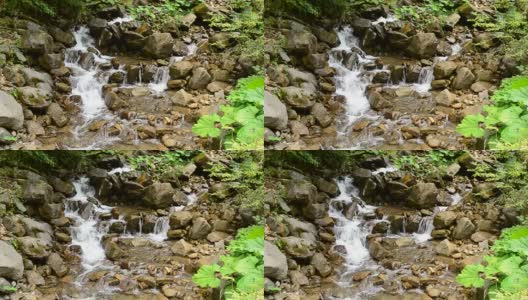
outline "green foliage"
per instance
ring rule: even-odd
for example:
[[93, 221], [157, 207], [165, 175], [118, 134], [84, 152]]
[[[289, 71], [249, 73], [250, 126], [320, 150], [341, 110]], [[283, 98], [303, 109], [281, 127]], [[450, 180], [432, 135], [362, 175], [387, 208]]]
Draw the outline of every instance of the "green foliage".
[[502, 299], [509, 295], [525, 293], [528, 289], [528, 227], [520, 226], [516, 226], [503, 231], [500, 239], [496, 241], [492, 248], [494, 255], [484, 257], [486, 264], [468, 265], [462, 271], [456, 278], [459, 283], [466, 287], [483, 287], [488, 280], [492, 284], [489, 294], [490, 300]]
[[83, 9], [86, 0], [7, 0], [0, 2], [0, 11], [13, 15], [17, 15], [21, 14], [39, 18], [44, 18], [55, 17], [58, 15], [73, 17], [77, 17]]
[[[341, 17], [350, 7], [350, 2], [345, 0], [270, 0], [266, 2], [266, 13], [272, 15], [296, 16], [302, 18], [309, 19], [315, 17]], [[370, 4], [383, 2], [384, 1], [372, 0], [363, 0], [364, 4]]]
[[436, 176], [439, 174], [445, 174], [445, 171], [449, 165], [453, 163], [455, 159], [460, 153], [455, 151], [439, 150], [433, 151], [423, 151], [425, 152], [416, 151], [409, 154], [403, 153], [404, 154], [398, 153], [393, 157], [392, 161], [395, 167], [401, 170], [410, 172], [414, 174], [414, 176], [423, 178], [432, 176]]
[[264, 226], [260, 225], [250, 226], [239, 231], [235, 240], [231, 241], [227, 249], [230, 255], [220, 256], [221, 265], [217, 264], [202, 266], [192, 278], [194, 283], [203, 288], [209, 287], [214, 288], [221, 287], [222, 281], [226, 284], [224, 295], [226, 300], [257, 299], [264, 299], [263, 295], [264, 275]]
[[[0, 151], [0, 166], [10, 166], [20, 168], [37, 170], [43, 172], [48, 172], [54, 169], [60, 168], [69, 169], [77, 169], [82, 167], [89, 163], [88, 158], [91, 152], [79, 151], [67, 151], [58, 150], [54, 151]], [[97, 153], [96, 151], [91, 154]]]
[[155, 179], [178, 178], [184, 166], [189, 162], [191, 157], [197, 153], [194, 151], [165, 151], [161, 152], [156, 152], [140, 155], [129, 157], [128, 160], [132, 168], [147, 173]]
[[235, 49], [235, 53], [249, 58], [254, 61], [260, 61], [263, 55], [264, 41], [264, 22], [263, 18], [264, 6], [264, 0], [229, 0], [228, 2], [234, 12], [228, 14], [218, 13], [213, 15], [209, 22], [211, 27], [230, 34], [231, 38], [237, 40], [238, 45]]
[[235, 151], [226, 153], [230, 158], [230, 163], [226, 164], [221, 162], [217, 162], [211, 165], [207, 170], [211, 178], [213, 178], [228, 184], [237, 193], [234, 200], [239, 207], [246, 207], [256, 211], [262, 210], [263, 206], [263, 199], [265, 194], [263, 184], [263, 167], [264, 153], [261, 151]]
[[420, 28], [426, 27], [438, 21], [438, 17], [442, 21], [448, 16], [458, 7], [466, 1], [464, 0], [458, 0], [454, 1], [450, 0], [426, 0], [420, 5], [403, 5], [395, 8], [395, 14], [398, 19], [411, 21]]
[[521, 146], [528, 136], [528, 76], [516, 76], [503, 81], [500, 89], [492, 96], [493, 104], [484, 107], [485, 115], [482, 114], [466, 116], [463, 120], [457, 127], [458, 132], [467, 137], [487, 138], [488, 145], [491, 149], [504, 148], [504, 145], [517, 145]]
[[5, 291], [3, 292], [10, 293], [15, 292], [17, 291], [17, 287], [13, 286], [0, 286], [0, 291]]
[[217, 114], [208, 115], [201, 117], [193, 127], [193, 132], [197, 135], [203, 137], [218, 138], [224, 148], [233, 150], [248, 149], [263, 149], [264, 121], [264, 113], [263, 109], [264, 95], [264, 76], [251, 76], [251, 77], [240, 79], [236, 89], [232, 91], [228, 97], [229, 105], [223, 105], [220, 107], [221, 115]]
[[168, 22], [178, 22], [179, 18], [189, 12], [195, 6], [201, 2], [201, 0], [162, 0], [161, 3], [144, 5], [131, 6], [128, 10], [133, 19], [145, 21], [157, 28], [163, 27]]

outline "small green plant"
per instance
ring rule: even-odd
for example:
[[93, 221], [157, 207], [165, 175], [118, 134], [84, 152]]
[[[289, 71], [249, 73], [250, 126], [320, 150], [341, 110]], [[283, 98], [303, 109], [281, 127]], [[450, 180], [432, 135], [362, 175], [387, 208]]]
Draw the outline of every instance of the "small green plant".
[[190, 161], [190, 159], [195, 152], [191, 151], [166, 151], [157, 153], [143, 155], [133, 156], [128, 159], [131, 167], [136, 170], [147, 172], [155, 179], [168, 178], [176, 178], [180, 175], [184, 165]]
[[5, 136], [7, 137], [2, 137], [1, 139], [6, 142], [15, 142], [17, 141], [17, 137], [15, 136]]
[[503, 81], [500, 89], [492, 96], [493, 104], [484, 107], [485, 114], [470, 115], [465, 117], [457, 127], [457, 131], [466, 137], [486, 138], [488, 146], [492, 149], [504, 148], [504, 145], [520, 145], [525, 141], [528, 136], [528, 76], [516, 76]]
[[395, 8], [395, 14], [398, 19], [411, 21], [421, 28], [426, 27], [439, 20], [436, 18], [444, 19], [465, 1], [459, 0], [455, 1], [449, 0], [426, 0], [420, 5], [404, 5]]
[[264, 281], [264, 227], [261, 225], [256, 225], [239, 230], [235, 240], [231, 241], [227, 249], [230, 255], [220, 256], [221, 265], [217, 264], [202, 266], [192, 278], [193, 282], [203, 288], [220, 288], [224, 281], [225, 287], [223, 294], [226, 300], [259, 299], [264, 299], [263, 291]]
[[496, 241], [492, 248], [494, 255], [484, 257], [486, 264], [476, 264], [466, 266], [456, 278], [457, 282], [466, 287], [484, 287], [487, 280], [491, 285], [489, 291], [490, 300], [505, 299], [521, 299], [519, 298], [505, 298], [508, 296], [524, 293], [528, 291], [528, 227], [522, 226], [516, 226], [503, 231], [500, 239]]
[[169, 21], [178, 21], [180, 17], [189, 12], [195, 6], [201, 2], [201, 0], [164, 0], [157, 4], [140, 5], [129, 7], [128, 11], [134, 19], [146, 21], [158, 28], [162, 27]]
[[17, 288], [13, 286], [0, 286], [0, 291], [3, 291], [7, 292], [12, 293], [17, 291]]
[[217, 114], [206, 115], [201, 117], [193, 127], [192, 131], [200, 137], [208, 137], [220, 139], [222, 145], [227, 149], [237, 150], [244, 149], [263, 149], [264, 121], [264, 113], [263, 109], [264, 97], [264, 76], [251, 76], [251, 77], [240, 79], [235, 90], [233, 90], [227, 98], [230, 104], [220, 106], [221, 115]]

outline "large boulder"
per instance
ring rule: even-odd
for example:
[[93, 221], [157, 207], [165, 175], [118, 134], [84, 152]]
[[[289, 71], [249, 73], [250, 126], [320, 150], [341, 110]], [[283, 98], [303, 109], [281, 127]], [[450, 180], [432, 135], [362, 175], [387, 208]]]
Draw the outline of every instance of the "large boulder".
[[434, 68], [434, 73], [435, 79], [442, 79], [449, 78], [456, 70], [458, 65], [455, 62], [451, 61], [444, 61], [436, 64]]
[[433, 208], [436, 204], [436, 202], [438, 191], [437, 187], [432, 183], [424, 183], [420, 182], [413, 186], [411, 188], [409, 192], [409, 197], [408, 199], [411, 205], [417, 208]]
[[27, 203], [36, 204], [43, 204], [48, 202], [52, 199], [53, 195], [53, 188], [45, 181], [37, 179], [31, 179], [26, 181], [23, 185], [22, 190], [22, 197]]
[[169, 224], [171, 229], [177, 229], [184, 228], [189, 225], [192, 220], [193, 217], [191, 213], [186, 211], [179, 211], [172, 213], [169, 218]]
[[408, 53], [413, 56], [417, 58], [429, 58], [433, 57], [436, 53], [438, 44], [438, 41], [434, 33], [419, 33], [412, 37], [409, 45], [407, 49]]
[[284, 246], [286, 253], [296, 259], [307, 259], [312, 257], [315, 253], [316, 243], [312, 240], [291, 236], [287, 236], [289, 237], [280, 238]]
[[0, 241], [0, 277], [4, 277], [9, 279], [16, 280], [21, 279], [23, 274], [24, 268], [22, 257], [13, 247], [12, 245], [4, 241]]
[[469, 89], [473, 83], [474, 83], [476, 78], [474, 74], [471, 71], [471, 70], [466, 67], [461, 67], [463, 68], [458, 69], [457, 73], [454, 79], [452, 84], [453, 88], [458, 90]]
[[22, 128], [23, 124], [24, 118], [22, 107], [12, 96], [0, 90], [0, 126], [9, 129], [18, 129]]
[[54, 274], [60, 278], [64, 277], [69, 271], [69, 269], [67, 265], [59, 254], [55, 253], [51, 253], [53, 254], [50, 254], [47, 260], [47, 263], [50, 267]]
[[315, 253], [311, 260], [311, 263], [317, 271], [322, 277], [326, 277], [330, 275], [332, 272], [332, 268], [330, 264], [324, 255], [320, 253]]
[[456, 220], [457, 216], [455, 212], [449, 211], [444, 211], [436, 214], [433, 221], [433, 225], [435, 226], [435, 229], [446, 229], [450, 227]]
[[288, 266], [286, 257], [279, 249], [276, 245], [271, 243], [267, 241], [264, 241], [264, 276], [276, 280], [281, 280], [287, 277], [288, 270]]
[[286, 199], [291, 202], [305, 205], [310, 203], [314, 200], [317, 195], [317, 189], [311, 182], [301, 179], [296, 179], [289, 181], [286, 187]]
[[264, 93], [264, 124], [267, 128], [280, 130], [287, 128], [288, 118], [287, 111], [286, 107], [276, 96], [266, 90]]
[[202, 67], [197, 67], [199, 68], [194, 69], [191, 77], [188, 84], [189, 88], [195, 90], [202, 89], [206, 88], [209, 83], [212, 79], [211, 75], [210, 75], [206, 69]]
[[295, 109], [309, 109], [315, 104], [315, 100], [317, 96], [315, 89], [308, 89], [292, 86], [280, 88], [281, 98], [284, 100]]
[[144, 199], [148, 205], [154, 208], [167, 208], [173, 205], [173, 200], [174, 190], [170, 183], [155, 183], [145, 188], [145, 194]]
[[472, 223], [470, 219], [466, 217], [463, 217], [458, 220], [452, 234], [453, 238], [456, 239], [461, 240], [470, 238], [473, 233], [475, 232], [476, 228], [476, 226]]
[[20, 71], [22, 73], [27, 84], [32, 86], [36, 86], [41, 83], [44, 83], [50, 86], [53, 86], [53, 80], [50, 74], [42, 72], [39, 72], [33, 69], [29, 68], [21, 68]]
[[49, 30], [49, 32], [57, 42], [63, 43], [65, 46], [69, 47], [73, 47], [76, 43], [74, 35], [70, 32], [66, 32], [57, 27], [52, 26]]
[[189, 231], [189, 238], [195, 240], [202, 239], [204, 238], [211, 232], [212, 228], [205, 218], [201, 217], [197, 217], [199, 218], [194, 219], [193, 223]]
[[21, 251], [24, 254], [31, 259], [38, 259], [38, 260], [46, 258], [50, 255], [48, 248], [49, 243], [38, 238], [28, 236], [16, 238]]
[[146, 40], [146, 44], [143, 50], [148, 55], [154, 58], [166, 58], [172, 55], [172, 52], [174, 41], [170, 33], [160, 33], [156, 32], [149, 36]]
[[50, 104], [50, 99], [51, 101], [52, 96], [51, 92], [43, 89], [27, 86], [17, 88], [21, 99], [22, 103], [29, 107], [31, 109], [39, 110], [43, 110], [47, 108]]
[[46, 32], [42, 30], [34, 28], [32, 28], [22, 33], [22, 41], [21, 48], [29, 54], [40, 55], [51, 52], [53, 45], [53, 37]]
[[286, 39], [287, 43], [285, 48], [289, 52], [295, 54], [302, 55], [306, 55], [315, 52], [317, 45], [317, 37], [307, 30], [293, 30], [289, 31], [286, 35]]
[[191, 72], [193, 68], [193, 63], [192, 63], [188, 61], [179, 61], [170, 65], [169, 70], [170, 78], [174, 80], [179, 79], [183, 79], [187, 77]]

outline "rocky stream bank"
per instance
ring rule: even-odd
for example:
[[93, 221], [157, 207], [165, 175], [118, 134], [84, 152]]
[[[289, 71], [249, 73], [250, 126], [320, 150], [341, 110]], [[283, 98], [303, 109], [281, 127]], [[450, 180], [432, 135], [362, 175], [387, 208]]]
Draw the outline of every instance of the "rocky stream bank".
[[481, 262], [501, 230], [517, 222], [515, 210], [503, 207], [493, 200], [499, 195], [496, 184], [479, 179], [470, 171], [479, 163], [488, 163], [485, 155], [474, 152], [463, 154], [442, 173], [421, 177], [394, 168], [388, 157], [376, 156], [357, 161], [354, 167], [344, 174], [323, 167], [319, 171], [301, 172], [302, 167], [270, 168], [266, 185], [272, 195], [267, 199], [272, 211], [266, 217], [265, 265], [266, 299], [453, 299], [475, 299], [475, 291], [466, 289], [455, 282], [455, 277], [465, 265]]
[[267, 69], [266, 116], [265, 123], [267, 148], [280, 150], [319, 149], [394, 149], [417, 150], [444, 149], [479, 149], [483, 146], [473, 139], [466, 139], [455, 131], [456, 125], [467, 115], [481, 112], [502, 79], [516, 74], [516, 62], [508, 57], [497, 54], [498, 39], [491, 33], [474, 28], [472, 18], [476, 12], [494, 13], [484, 2], [470, 1], [448, 17], [445, 23], [435, 22], [425, 30], [408, 21], [398, 20], [388, 6], [380, 6], [354, 12], [343, 20], [318, 19], [309, 22], [284, 16], [267, 18], [266, 37], [269, 42], [266, 49]]
[[4, 167], [0, 168], [0, 298], [13, 300], [26, 299], [111, 299], [115, 300], [152, 299], [219, 299], [218, 292], [200, 288], [191, 281], [191, 277], [200, 266], [217, 262], [229, 241], [233, 239], [237, 229], [254, 221], [249, 211], [240, 209], [229, 200], [235, 193], [224, 183], [209, 176], [208, 168], [214, 163], [229, 164], [228, 158], [219, 153], [201, 153], [181, 168], [181, 173], [159, 179], [148, 172], [140, 172], [130, 169], [123, 157], [108, 157], [97, 160], [94, 165], [84, 171], [74, 172], [62, 169], [51, 170], [47, 173]]
[[190, 129], [200, 116], [216, 112], [238, 79], [253, 73], [254, 61], [234, 50], [237, 43], [235, 35], [209, 27], [210, 19], [219, 14], [228, 15], [234, 13], [223, 1], [204, 1], [178, 20], [159, 28], [150, 23], [132, 19], [124, 7], [114, 6], [95, 11], [76, 22], [62, 19], [42, 21], [0, 15], [0, 146], [9, 149], [139, 149], [150, 150], [214, 148], [208, 142], [193, 135]]

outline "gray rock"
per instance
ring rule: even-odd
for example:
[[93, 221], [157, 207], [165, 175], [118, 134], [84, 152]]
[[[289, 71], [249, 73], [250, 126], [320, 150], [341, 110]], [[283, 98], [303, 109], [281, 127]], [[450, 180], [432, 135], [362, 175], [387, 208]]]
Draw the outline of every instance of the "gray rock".
[[38, 238], [27, 236], [17, 238], [18, 244], [22, 253], [31, 259], [42, 259], [47, 258], [50, 254], [48, 250], [48, 243]]
[[193, 95], [188, 93], [183, 89], [181, 89], [175, 93], [171, 98], [172, 103], [175, 105], [185, 107], [190, 104], [193, 98]]
[[53, 194], [53, 188], [46, 182], [42, 180], [28, 180], [23, 184], [22, 189], [22, 199], [27, 202], [33, 204], [43, 204], [51, 201]]
[[59, 127], [64, 127], [69, 121], [69, 120], [64, 111], [60, 105], [56, 103], [51, 103], [48, 108], [47, 110], [47, 114], [51, 117], [51, 119], [56, 126]]
[[46, 83], [51, 86], [53, 86], [53, 81], [52, 76], [48, 74], [43, 72], [39, 72], [34, 70], [30, 68], [21, 68], [20, 71], [23, 75], [25, 80], [28, 85], [35, 86], [40, 83]]
[[449, 240], [446, 239], [441, 242], [437, 244], [435, 248], [435, 252], [440, 255], [446, 256], [450, 256], [453, 252], [454, 253], [457, 247], [457, 246], [449, 241]]
[[191, 213], [186, 211], [178, 211], [171, 214], [169, 220], [169, 224], [171, 229], [177, 229], [184, 228], [188, 226], [192, 220], [193, 217]]
[[268, 128], [277, 130], [286, 129], [288, 121], [288, 117], [286, 107], [276, 96], [266, 90], [264, 93], [264, 126]]
[[458, 66], [455, 62], [451, 61], [444, 61], [436, 64], [434, 68], [434, 73], [435, 79], [442, 79], [449, 78], [456, 70]]
[[468, 219], [468, 218], [465, 217], [458, 219], [457, 223], [453, 231], [452, 235], [454, 239], [456, 239], [461, 240], [470, 238], [473, 233], [475, 232], [476, 228], [474, 224]]
[[53, 38], [46, 32], [42, 30], [38, 29], [29, 29], [22, 34], [22, 40], [21, 49], [31, 54], [40, 55], [50, 52], [52, 50], [53, 42]]
[[197, 90], [198, 89], [202, 89], [206, 88], [209, 82], [211, 82], [212, 78], [205, 68], [201, 67], [197, 67], [199, 68], [194, 69], [191, 77], [188, 84], [189, 88]]
[[49, 32], [54, 39], [58, 42], [62, 43], [66, 46], [68, 47], [72, 47], [76, 44], [74, 35], [70, 32], [66, 32], [57, 27], [52, 26], [49, 30]]
[[175, 80], [176, 79], [183, 79], [187, 77], [191, 72], [193, 68], [193, 64], [191, 62], [187, 61], [180, 61], [174, 63], [169, 67], [169, 71], [171, 79]]
[[172, 245], [171, 250], [173, 254], [184, 257], [186, 256], [193, 251], [194, 246], [183, 239], [180, 239]]
[[51, 253], [53, 254], [50, 254], [47, 260], [47, 263], [50, 267], [54, 274], [60, 278], [64, 277], [69, 271], [69, 269], [67, 265], [59, 254], [55, 253]]
[[24, 117], [22, 107], [12, 96], [0, 90], [0, 126], [8, 129], [12, 129], [16, 130], [22, 128], [24, 120]]
[[434, 218], [433, 223], [436, 229], [446, 229], [450, 227], [456, 220], [457, 216], [455, 212], [449, 211], [444, 211], [436, 214]]
[[307, 259], [312, 257], [315, 253], [316, 244], [314, 241], [297, 237], [290, 236], [288, 237], [280, 238], [284, 246], [286, 253], [296, 259]]
[[144, 199], [147, 204], [152, 207], [157, 208], [167, 208], [171, 206], [173, 202], [174, 189], [172, 187], [170, 183], [155, 183], [145, 188], [145, 194]]
[[94, 17], [89, 20], [88, 25], [89, 28], [91, 33], [96, 36], [99, 36], [103, 31], [105, 29], [108, 27], [108, 21], [104, 20], [106, 19], [96, 18]]
[[211, 232], [212, 228], [205, 218], [201, 217], [197, 217], [199, 218], [194, 219], [193, 223], [189, 231], [189, 238], [195, 240], [202, 239], [204, 238]]
[[294, 108], [299, 109], [308, 109], [312, 107], [315, 103], [316, 95], [316, 90], [309, 90], [292, 86], [288, 87], [284, 87], [280, 89], [281, 97], [285, 101]]
[[33, 87], [28, 86], [22, 87], [17, 88], [21, 99], [22, 103], [32, 109], [41, 110], [46, 109], [50, 105], [50, 101], [52, 97], [51, 93], [45, 90]]
[[467, 67], [463, 67], [459, 69], [458, 69], [457, 73], [453, 81], [452, 85], [454, 89], [461, 90], [470, 88], [471, 86], [475, 81], [475, 76]]
[[413, 56], [417, 58], [429, 58], [433, 57], [436, 53], [438, 41], [434, 33], [419, 33], [412, 37], [409, 45], [407, 51]]
[[417, 208], [433, 208], [436, 204], [436, 198], [438, 193], [438, 189], [436, 187], [433, 183], [417, 183], [416, 185], [412, 186], [409, 192], [409, 201], [411, 205]]
[[22, 257], [10, 244], [4, 241], [0, 241], [0, 277], [4, 277], [12, 280], [16, 280], [21, 279], [23, 275], [24, 267]]
[[324, 128], [328, 127], [333, 121], [333, 116], [328, 111], [323, 104], [319, 103], [315, 103], [312, 107], [311, 109], [311, 113], [316, 119], [320, 125]]
[[174, 41], [170, 33], [155, 33], [146, 38], [146, 44], [143, 50], [148, 55], [154, 58], [166, 58], [172, 55]]
[[313, 265], [319, 274], [323, 277], [328, 277], [332, 272], [332, 268], [330, 264], [324, 255], [320, 253], [315, 253], [317, 254], [314, 254], [311, 260], [311, 265]]
[[45, 70], [50, 71], [54, 69], [57, 69], [63, 66], [64, 62], [64, 56], [62, 53], [58, 54], [51, 54], [48, 53], [41, 55], [38, 60], [41, 67], [42, 66]]
[[302, 180], [290, 180], [286, 186], [287, 196], [286, 194], [286, 199], [291, 202], [296, 203], [303, 204], [305, 205], [312, 202], [315, 198], [317, 194], [317, 189], [310, 181]]
[[290, 30], [286, 35], [286, 39], [287, 43], [285, 49], [290, 53], [301, 55], [306, 55], [315, 52], [317, 45], [317, 38], [312, 33], [307, 30], [298, 31], [296, 30]]

